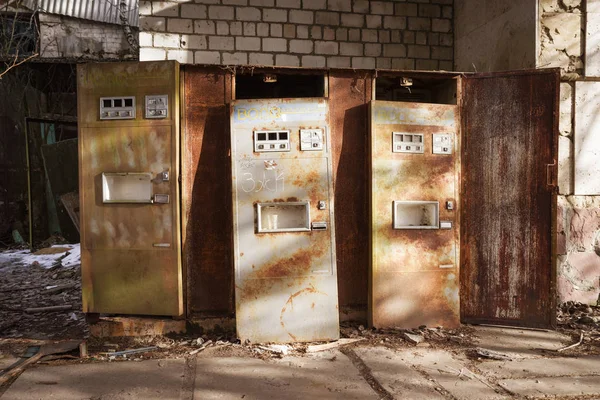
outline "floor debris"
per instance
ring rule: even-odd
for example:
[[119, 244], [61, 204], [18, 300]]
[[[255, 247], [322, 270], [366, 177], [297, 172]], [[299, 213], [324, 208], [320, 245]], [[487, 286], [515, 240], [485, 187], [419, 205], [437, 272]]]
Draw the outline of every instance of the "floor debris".
[[359, 341], [366, 340], [363, 338], [350, 338], [346, 339], [342, 338], [337, 341], [329, 343], [323, 344], [313, 345], [309, 345], [306, 349], [306, 353], [313, 353], [333, 349], [342, 346], [354, 343]]
[[127, 357], [127, 356], [141, 353], [145, 353], [153, 351], [158, 349], [158, 347], [154, 346], [150, 346], [152, 347], [147, 347], [136, 349], [132, 349], [121, 351], [115, 352], [111, 352], [103, 353], [111, 357]]
[[422, 335], [409, 333], [410, 332], [402, 332], [403, 337], [408, 341], [411, 343], [416, 344], [422, 343], [424, 341], [424, 337]]
[[496, 360], [509, 360], [509, 361], [513, 359], [513, 357], [503, 353], [487, 349], [481, 348], [476, 348], [475, 351], [478, 356], [484, 358]]
[[259, 350], [260, 349], [274, 353], [285, 355], [289, 354], [290, 352], [290, 348], [288, 345], [270, 344], [272, 345], [258, 346]]
[[579, 341], [571, 345], [558, 349], [557, 352], [562, 352], [566, 350], [574, 348], [578, 346], [583, 342], [584, 336], [583, 332], [581, 332], [580, 335]]

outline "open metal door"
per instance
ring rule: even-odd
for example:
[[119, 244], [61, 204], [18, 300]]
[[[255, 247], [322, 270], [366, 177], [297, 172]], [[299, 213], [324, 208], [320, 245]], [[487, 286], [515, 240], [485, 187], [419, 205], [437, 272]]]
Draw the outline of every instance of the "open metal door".
[[544, 328], [554, 327], [556, 322], [555, 285], [556, 279], [555, 266], [556, 176], [559, 87], [559, 70], [552, 69], [470, 75], [462, 78], [461, 91], [462, 150], [461, 275], [461, 321], [465, 323], [485, 323]]

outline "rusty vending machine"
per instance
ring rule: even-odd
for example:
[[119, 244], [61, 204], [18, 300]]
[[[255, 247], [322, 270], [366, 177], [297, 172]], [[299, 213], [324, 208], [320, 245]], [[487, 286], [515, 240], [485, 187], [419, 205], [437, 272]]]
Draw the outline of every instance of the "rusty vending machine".
[[459, 326], [459, 184], [460, 162], [458, 124], [458, 109], [456, 105], [379, 101], [371, 101], [371, 118], [370, 152], [371, 220], [370, 325], [377, 327], [391, 327], [414, 328], [422, 325], [452, 327]]
[[180, 246], [179, 171], [179, 65], [173, 61], [167, 62], [103, 63], [78, 65], [78, 95], [82, 289], [83, 312], [94, 313], [182, 316], [183, 312], [182, 280]]
[[312, 99], [234, 100], [231, 109], [231, 148], [233, 188], [236, 318], [238, 337], [243, 341], [247, 339], [253, 342], [295, 342], [338, 339], [339, 335], [339, 320], [335, 252], [331, 154], [328, 124], [328, 109], [326, 99]]

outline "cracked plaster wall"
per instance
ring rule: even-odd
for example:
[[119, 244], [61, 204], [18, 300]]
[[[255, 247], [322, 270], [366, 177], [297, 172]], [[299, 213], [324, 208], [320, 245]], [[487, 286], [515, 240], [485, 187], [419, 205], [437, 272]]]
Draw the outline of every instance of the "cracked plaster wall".
[[594, 118], [590, 118], [590, 107], [593, 115], [597, 102], [600, 114], [600, 83], [588, 79], [600, 77], [600, 57], [596, 57], [600, 35], [600, 0], [539, 0], [539, 11], [538, 68], [557, 67], [561, 69], [558, 176], [559, 190], [557, 217], [557, 245], [558, 291], [559, 301], [571, 300], [594, 304], [600, 300], [600, 199], [595, 166], [583, 162], [584, 157], [594, 156], [595, 148], [600, 147], [600, 141], [595, 133], [599, 127]]
[[118, 60], [137, 59], [137, 54], [129, 46], [122, 26], [91, 21], [56, 15], [40, 13], [39, 17], [40, 29], [40, 58], [47, 59], [52, 59], [64, 61], [65, 59], [76, 60]]

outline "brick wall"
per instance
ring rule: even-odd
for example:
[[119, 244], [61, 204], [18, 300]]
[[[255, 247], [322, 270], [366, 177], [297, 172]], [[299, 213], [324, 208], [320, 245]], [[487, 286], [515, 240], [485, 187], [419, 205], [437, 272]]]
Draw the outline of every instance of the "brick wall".
[[367, 69], [382, 68], [436, 70], [453, 70], [453, 36], [452, 32], [453, 0], [374, 1], [364, 0], [195, 0], [195, 3], [170, 1], [140, 1], [140, 60], [157, 60], [172, 59], [189, 64], [268, 65], [315, 68], [352, 68]]
[[122, 26], [91, 21], [57, 15], [40, 13], [39, 17], [40, 31], [40, 42], [41, 58], [48, 59], [118, 60], [137, 59], [137, 54], [129, 46]]

